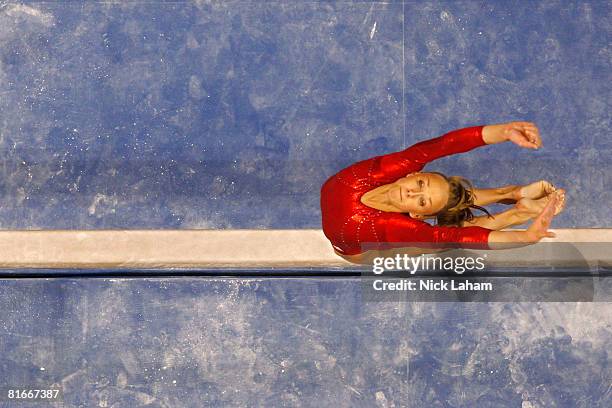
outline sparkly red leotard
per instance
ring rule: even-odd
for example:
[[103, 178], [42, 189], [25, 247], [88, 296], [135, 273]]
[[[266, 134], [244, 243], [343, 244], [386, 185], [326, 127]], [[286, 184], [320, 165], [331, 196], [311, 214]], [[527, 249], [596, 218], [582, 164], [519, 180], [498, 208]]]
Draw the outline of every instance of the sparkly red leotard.
[[485, 144], [482, 138], [482, 130], [484, 126], [475, 126], [452, 131], [436, 138], [418, 143], [402, 151], [372, 158], [358, 162], [342, 170], [328, 179], [322, 187], [321, 197], [322, 224], [324, 233], [338, 252], [347, 255], [354, 255], [364, 252], [364, 247], [382, 249], [403, 246], [407, 243], [422, 243], [422, 247], [429, 243], [442, 243], [457, 246], [487, 248], [488, 236], [491, 230], [480, 227], [453, 227], [433, 226], [425, 222], [412, 218], [405, 214], [376, 210], [361, 203], [360, 198], [364, 193], [379, 186], [393, 182], [409, 173], [420, 171], [428, 162], [449, 155], [468, 151]]

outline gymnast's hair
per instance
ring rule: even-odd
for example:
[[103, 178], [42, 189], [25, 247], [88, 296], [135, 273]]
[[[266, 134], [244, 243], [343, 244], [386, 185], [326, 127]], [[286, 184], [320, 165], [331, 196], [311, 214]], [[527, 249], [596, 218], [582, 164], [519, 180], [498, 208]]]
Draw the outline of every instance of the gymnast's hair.
[[483, 207], [474, 204], [473, 186], [471, 182], [463, 177], [455, 176], [447, 176], [441, 173], [436, 172], [432, 172], [445, 178], [449, 185], [450, 190], [449, 195], [449, 199], [446, 205], [441, 211], [436, 214], [437, 225], [444, 226], [463, 226], [465, 221], [470, 221], [475, 219], [471, 209], [477, 209], [486, 213], [488, 217], [492, 217], [490, 213]]

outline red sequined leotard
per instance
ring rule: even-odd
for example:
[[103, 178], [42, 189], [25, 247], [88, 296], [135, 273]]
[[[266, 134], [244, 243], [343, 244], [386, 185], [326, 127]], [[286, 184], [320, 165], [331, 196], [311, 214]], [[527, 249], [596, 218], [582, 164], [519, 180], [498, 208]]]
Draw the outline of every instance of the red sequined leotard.
[[356, 163], [342, 170], [328, 179], [322, 187], [321, 196], [322, 225], [324, 233], [336, 250], [341, 254], [352, 255], [364, 252], [362, 244], [380, 249], [404, 246], [398, 243], [443, 243], [456, 244], [448, 246], [476, 246], [480, 248], [487, 248], [488, 236], [491, 230], [480, 227], [455, 227], [433, 226], [425, 222], [412, 218], [405, 214], [376, 210], [361, 203], [360, 199], [363, 194], [379, 186], [393, 182], [409, 173], [420, 171], [427, 163], [445, 156], [468, 151], [485, 144], [482, 138], [482, 130], [484, 126], [475, 126], [452, 131], [436, 138], [418, 143], [402, 151], [375, 157]]

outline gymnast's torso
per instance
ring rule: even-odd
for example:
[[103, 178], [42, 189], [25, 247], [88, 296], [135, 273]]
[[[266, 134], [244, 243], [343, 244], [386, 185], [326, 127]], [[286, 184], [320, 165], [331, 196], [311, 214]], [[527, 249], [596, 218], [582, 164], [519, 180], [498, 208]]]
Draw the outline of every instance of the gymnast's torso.
[[338, 254], [351, 256], [364, 253], [368, 250], [380, 250], [410, 246], [415, 243], [426, 248], [428, 243], [469, 244], [486, 244], [490, 230], [476, 226], [466, 227], [451, 227], [433, 226], [423, 221], [411, 218], [407, 214], [377, 210], [362, 203], [361, 198], [363, 194], [381, 185], [391, 183], [409, 173], [421, 171], [427, 163], [438, 158], [457, 153], [465, 152], [483, 145], [481, 125], [452, 131], [437, 138], [418, 143], [402, 151], [375, 157], [355, 163], [332, 176], [323, 184], [321, 191], [322, 230]]

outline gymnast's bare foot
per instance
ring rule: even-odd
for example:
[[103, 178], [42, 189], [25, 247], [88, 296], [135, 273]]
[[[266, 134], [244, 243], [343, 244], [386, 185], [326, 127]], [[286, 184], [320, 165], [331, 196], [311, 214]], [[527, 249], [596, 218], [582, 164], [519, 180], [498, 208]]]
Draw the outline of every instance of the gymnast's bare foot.
[[[552, 197], [552, 194], [549, 194], [537, 199], [525, 198], [520, 199], [516, 204], [516, 208], [520, 210], [525, 211], [534, 217], [540, 214]], [[565, 189], [557, 189], [558, 198], [557, 202], [555, 206], [554, 215], [558, 214], [564, 209], [565, 205]]]

